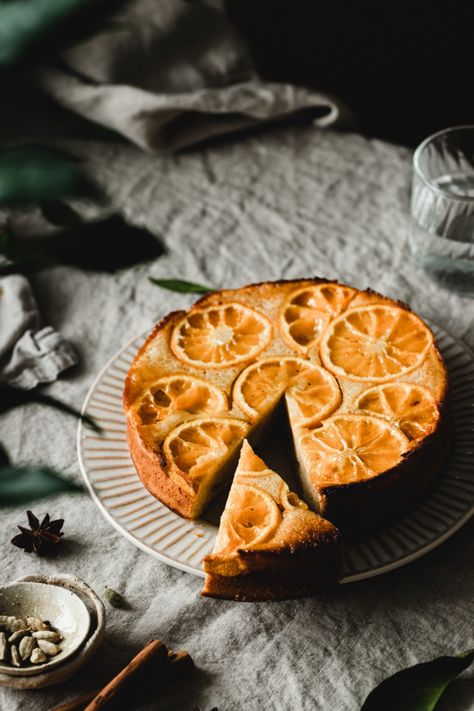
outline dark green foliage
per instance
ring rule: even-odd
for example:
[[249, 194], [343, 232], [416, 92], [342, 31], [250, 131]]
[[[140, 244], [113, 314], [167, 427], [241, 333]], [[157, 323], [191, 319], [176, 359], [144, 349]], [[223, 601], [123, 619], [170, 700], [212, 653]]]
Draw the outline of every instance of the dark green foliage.
[[0, 203], [12, 205], [20, 205], [46, 202], [59, 196], [63, 197], [74, 196], [98, 196], [99, 192], [91, 179], [87, 177], [78, 159], [66, 153], [52, 148], [35, 145], [24, 145], [5, 149], [0, 152]]
[[55, 472], [45, 467], [37, 466], [28, 466], [22, 467], [10, 465], [8, 466], [0, 466], [0, 506], [15, 506], [56, 494], [64, 492], [74, 493], [83, 490], [79, 486], [63, 478]]
[[5, 2], [0, 2], [0, 67], [9, 67], [39, 54], [43, 57], [69, 44], [85, 38], [93, 32], [99, 30], [102, 23], [123, 4], [123, 0], [9, 0]]
[[214, 291], [213, 288], [194, 283], [176, 279], [157, 279], [149, 276], [149, 281], [155, 285], [171, 291], [183, 293], [200, 293], [205, 294]]
[[418, 664], [398, 672], [386, 679], [369, 694], [360, 711], [433, 711], [446, 688], [453, 679], [470, 666], [474, 659], [474, 649], [457, 656], [444, 656], [436, 658], [431, 661]]

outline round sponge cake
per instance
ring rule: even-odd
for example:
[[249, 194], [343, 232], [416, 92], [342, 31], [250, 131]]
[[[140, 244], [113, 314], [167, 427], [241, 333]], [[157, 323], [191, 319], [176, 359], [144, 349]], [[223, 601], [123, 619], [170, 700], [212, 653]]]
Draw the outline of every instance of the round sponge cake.
[[135, 357], [125, 382], [124, 397], [129, 447], [138, 472], [148, 490], [170, 508], [186, 518], [197, 518], [215, 495], [229, 483], [244, 438], [254, 443], [271, 431], [274, 411], [286, 407], [288, 447], [293, 454], [306, 502], [346, 532], [357, 535], [382, 525], [402, 513], [431, 483], [448, 453], [450, 437], [447, 370], [428, 326], [405, 305], [370, 290], [362, 291], [321, 278], [263, 283], [209, 293], [186, 311], [172, 312], [155, 327]]

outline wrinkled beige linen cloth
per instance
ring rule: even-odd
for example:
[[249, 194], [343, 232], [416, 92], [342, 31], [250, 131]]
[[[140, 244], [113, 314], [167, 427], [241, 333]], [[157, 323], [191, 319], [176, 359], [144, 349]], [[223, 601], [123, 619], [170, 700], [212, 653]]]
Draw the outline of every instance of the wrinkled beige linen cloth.
[[21, 275], [11, 275], [0, 279], [0, 382], [24, 389], [31, 389], [40, 384], [53, 382], [61, 372], [77, 363], [77, 356], [72, 346], [56, 331], [50, 326], [41, 326], [40, 315], [31, 287], [26, 278]]
[[[182, 0], [132, 0], [118, 16], [108, 20], [103, 29], [87, 41], [65, 52], [60, 59], [36, 72], [36, 82], [63, 106], [90, 120], [116, 131], [135, 144], [148, 151], [172, 152], [210, 138], [282, 119], [302, 110], [311, 109], [314, 123], [320, 127], [349, 125], [350, 117], [346, 109], [335, 99], [317, 92], [285, 84], [272, 84], [258, 80], [245, 45], [228, 22], [218, 2], [189, 2]], [[77, 361], [72, 348], [59, 334], [48, 328], [35, 332], [29, 328], [30, 321], [39, 322], [38, 310], [34, 305], [34, 318], [29, 310], [33, 297], [27, 282], [21, 277], [8, 277], [3, 283], [3, 296], [0, 300], [0, 379], [27, 389], [54, 380], [60, 372]], [[11, 342], [12, 332], [17, 333], [17, 343]]]
[[175, 151], [209, 138], [249, 128], [261, 123], [278, 121], [302, 110], [311, 110], [315, 124], [321, 127], [350, 125], [353, 121], [347, 109], [334, 97], [301, 87], [262, 81], [257, 76], [246, 46], [227, 20], [219, 2], [175, 0], [133, 0], [116, 18], [108, 22], [103, 30], [79, 45], [63, 53], [60, 61], [38, 70], [35, 81], [52, 97], [62, 105], [86, 118], [116, 131], [147, 151]]
[[[308, 129], [274, 131], [167, 159], [147, 155], [130, 145], [89, 143], [70, 147], [88, 157], [93, 172], [132, 222], [147, 227], [162, 238], [170, 251], [154, 263], [113, 276], [88, 274], [62, 267], [34, 278], [35, 292], [40, 295], [44, 316], [70, 340], [81, 355], [81, 365], [47, 390], [79, 408], [97, 373], [119, 348], [170, 310], [188, 307], [194, 297], [159, 290], [148, 281], [148, 276], [182, 278], [219, 287], [233, 287], [255, 281], [316, 275], [338, 278], [363, 289], [368, 286], [410, 303], [414, 308], [474, 347], [473, 301], [437, 288], [414, 263], [408, 249], [411, 156], [408, 150], [354, 135]], [[249, 604], [200, 598], [201, 580], [156, 560], [118, 534], [87, 494], [58, 496], [32, 505], [34, 513], [65, 517], [65, 538], [56, 557], [38, 559], [9, 545], [17, 524], [25, 521], [24, 508], [1, 512], [1, 583], [35, 572], [77, 574], [102, 595], [105, 584], [125, 594], [131, 610], [109, 608], [105, 644], [91, 665], [62, 686], [35, 692], [0, 691], [0, 711], [50, 711], [54, 706], [98, 686], [119, 669], [152, 637], [162, 638], [172, 647], [190, 650], [198, 668], [193, 677], [174, 683], [143, 708], [149, 711], [190, 711], [195, 704], [206, 711], [357, 711], [369, 691], [386, 676], [410, 664], [473, 647], [474, 527], [472, 521], [435, 551], [404, 568], [306, 600]], [[80, 481], [75, 448], [76, 422], [56, 412], [33, 406], [16, 410], [0, 420], [1, 437], [15, 460], [45, 462]], [[474, 672], [472, 668], [450, 687], [439, 711], [466, 711], [473, 708]]]

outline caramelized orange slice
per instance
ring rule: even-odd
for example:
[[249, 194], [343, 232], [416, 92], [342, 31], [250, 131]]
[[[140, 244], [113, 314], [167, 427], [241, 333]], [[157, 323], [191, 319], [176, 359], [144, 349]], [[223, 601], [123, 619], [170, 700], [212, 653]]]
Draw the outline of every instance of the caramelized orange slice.
[[[175, 428], [165, 439], [163, 445], [163, 453], [171, 472], [175, 471], [186, 474], [195, 482], [212, 479], [217, 470], [221, 470], [237, 451], [246, 435], [249, 429], [249, 424], [240, 419], [229, 417], [209, 417], [192, 419]], [[200, 495], [203, 495], [205, 487], [201, 487]]]
[[159, 422], [178, 413], [193, 416], [225, 412], [229, 409], [226, 394], [220, 389], [197, 377], [185, 374], [178, 373], [173, 375], [166, 376], [161, 378], [151, 385], [141, 399], [137, 409], [138, 416], [143, 424], [147, 425]]
[[315, 423], [328, 416], [337, 408], [341, 400], [341, 393], [336, 379], [324, 369], [305, 359], [291, 356], [274, 356], [258, 360], [243, 370], [234, 383], [233, 401], [250, 419], [254, 420], [270, 411], [285, 393], [290, 418], [296, 423], [301, 424]]
[[370, 388], [361, 394], [355, 404], [358, 409], [387, 418], [395, 424], [411, 439], [416, 439], [427, 436], [435, 428], [439, 418], [439, 411], [434, 398], [429, 389], [421, 385], [409, 383], [394, 382], [380, 385]]
[[266, 466], [262, 459], [255, 454], [248, 442], [244, 440], [237, 469], [221, 520], [214, 552], [218, 551], [219, 556], [232, 555], [238, 549], [251, 549], [274, 538], [286, 511], [307, 510], [307, 506], [297, 495], [290, 491], [285, 481], [277, 474]]
[[304, 353], [314, 346], [318, 344], [322, 334], [332, 319], [344, 310], [357, 292], [353, 288], [331, 283], [327, 283], [303, 288], [293, 292], [283, 305], [280, 311], [279, 320], [280, 331], [284, 339], [291, 347]]
[[233, 487], [231, 497], [228, 502], [226, 510], [226, 521], [228, 541], [228, 545], [234, 547], [243, 547], [248, 548], [264, 542], [272, 537], [281, 522], [281, 513], [276, 503], [270, 494], [256, 486], [239, 483]]
[[428, 349], [432, 345], [433, 337], [430, 331], [416, 315], [404, 309], [395, 306], [381, 305], [372, 305], [347, 311], [339, 316], [329, 325], [322, 338], [321, 345], [321, 356], [323, 364], [335, 375], [345, 377], [352, 380], [382, 382], [398, 377], [415, 369], [421, 365]]
[[256, 357], [269, 344], [272, 334], [271, 324], [266, 316], [256, 310], [236, 302], [233, 302], [190, 311], [172, 330], [170, 345], [172, 350], [179, 360], [194, 367], [219, 369], [233, 366]]
[[354, 482], [371, 478], [391, 468], [400, 463], [403, 453], [408, 450], [409, 440], [398, 428], [381, 418], [365, 415], [335, 415], [318, 428], [311, 430], [303, 430], [297, 441], [297, 445], [304, 470], [315, 485], [334, 485]]

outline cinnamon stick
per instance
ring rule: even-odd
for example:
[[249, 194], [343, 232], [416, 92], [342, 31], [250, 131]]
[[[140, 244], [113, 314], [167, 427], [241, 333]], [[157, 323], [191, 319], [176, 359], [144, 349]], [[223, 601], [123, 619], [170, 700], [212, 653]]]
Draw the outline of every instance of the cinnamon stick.
[[163, 682], [167, 682], [172, 679], [179, 677], [182, 677], [191, 672], [194, 668], [194, 663], [189, 653], [183, 650], [176, 652], [169, 652], [168, 655], [169, 664], [163, 669], [163, 673], [159, 683]]
[[129, 684], [132, 678], [152, 659], [160, 666], [166, 662], [168, 657], [168, 652], [166, 646], [160, 640], [151, 640], [131, 661], [127, 666], [102, 689], [86, 707], [85, 711], [97, 711], [105, 707], [116, 695], [119, 691]]
[[[162, 667], [162, 672], [158, 678], [153, 682], [160, 684], [168, 681], [173, 678], [181, 677], [190, 672], [194, 667], [193, 661], [190, 655], [185, 651], [180, 651], [176, 652], [168, 652], [168, 663]], [[99, 688], [73, 700], [55, 708], [53, 711], [85, 711], [87, 704], [91, 702], [101, 692]]]
[[98, 693], [99, 693], [100, 689], [96, 689], [81, 696], [71, 701], [54, 708], [52, 711], [83, 711], [89, 702], [93, 700]]

